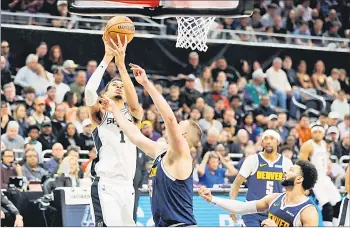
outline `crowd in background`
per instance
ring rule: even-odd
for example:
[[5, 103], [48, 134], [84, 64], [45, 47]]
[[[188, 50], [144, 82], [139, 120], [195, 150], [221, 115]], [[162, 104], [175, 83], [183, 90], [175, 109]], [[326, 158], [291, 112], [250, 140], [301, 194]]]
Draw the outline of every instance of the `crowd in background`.
[[[282, 140], [279, 148], [281, 153], [293, 160], [297, 159], [300, 146], [310, 138], [310, 122], [319, 122], [326, 130], [327, 148], [330, 154], [340, 158], [344, 155], [349, 155], [350, 143], [350, 122], [349, 105], [350, 91], [349, 78], [345, 70], [326, 66], [322, 60], [315, 62], [301, 61], [296, 63], [288, 56], [274, 58], [269, 69], [262, 69], [258, 61], [250, 63], [244, 60], [229, 64], [224, 57], [220, 57], [209, 66], [201, 65], [199, 53], [191, 52], [188, 57], [188, 64], [175, 75], [167, 75], [172, 80], [178, 79], [183, 81], [183, 85], [173, 84], [169, 87], [157, 82], [157, 76], [149, 75], [154, 81], [158, 90], [167, 100], [178, 120], [189, 119], [198, 122], [204, 134], [201, 142], [192, 152], [195, 170], [194, 175], [196, 186], [202, 184], [211, 187], [215, 185], [229, 185], [233, 180], [245, 157], [262, 150], [260, 136], [265, 129], [275, 129], [280, 132]], [[59, 45], [48, 47], [45, 42], [41, 42], [26, 59], [25, 65], [19, 64], [10, 48], [11, 41], [1, 41], [1, 133], [2, 169], [2, 187], [6, 187], [9, 175], [24, 175], [28, 180], [39, 179], [46, 175], [63, 174], [69, 178], [68, 185], [77, 186], [80, 180], [89, 179], [89, 166], [96, 155], [92, 133], [92, 128], [87, 109], [84, 105], [84, 87], [99, 63], [95, 60], [90, 60], [85, 68], [77, 65], [73, 60], [65, 59]], [[149, 95], [135, 83], [140, 103], [146, 112], [141, 125], [141, 133], [155, 141], [164, 139], [164, 124]], [[312, 94], [319, 95], [330, 101], [331, 105], [317, 116], [309, 116], [303, 113], [293, 100], [303, 102], [309, 100], [308, 96], [300, 92], [300, 87]], [[147, 172], [150, 168], [151, 161], [143, 156], [138, 166], [140, 186], [147, 183]], [[119, 76], [116, 65], [111, 61], [104, 75], [99, 88], [100, 92], [111, 79]], [[345, 173], [340, 164], [329, 162], [329, 173], [340, 186]], [[78, 159], [84, 157], [80, 150], [87, 150], [89, 159], [83, 164], [78, 164]], [[236, 154], [241, 154], [243, 158], [234, 165], [230, 160]], [[44, 158], [47, 150], [52, 150], [51, 158]], [[308, 68], [312, 69], [312, 75], [307, 74]], [[18, 162], [12, 163], [19, 158], [25, 158]], [[14, 153], [19, 149], [25, 153]]]
[[[335, 48], [340, 48], [349, 47], [349, 42], [344, 42], [324, 40], [321, 38], [350, 38], [350, 3], [346, 0], [330, 1], [332, 0], [259, 0], [254, 5], [253, 15], [249, 18], [234, 19], [230, 18], [219, 18], [210, 26], [214, 30], [210, 36], [214, 38], [232, 39], [244, 41], [254, 41], [274, 43], [294, 43], [299, 45], [316, 46], [325, 46]], [[104, 29], [105, 23], [87, 21], [79, 22], [79, 16], [69, 14], [66, 0], [5, 0], [1, 2], [2, 10], [13, 12], [26, 12], [32, 14], [43, 14], [54, 16], [67, 17], [47, 20], [42, 18], [35, 18], [29, 22], [28, 20], [18, 17], [18, 21], [23, 24], [46, 25], [48, 24], [54, 27], [61, 28], [77, 28], [99, 30]], [[175, 18], [169, 18], [164, 21], [167, 26], [167, 34], [177, 34], [177, 22]], [[264, 32], [270, 35], [263, 36], [252, 33], [247, 34], [223, 33], [218, 34], [214, 31], [218, 29], [225, 29], [229, 31], [247, 31]], [[291, 39], [284, 37], [271, 36], [272, 33], [277, 34], [290, 34], [308, 36], [312, 36], [321, 39], [295, 38]], [[104, 19], [108, 20], [110, 17], [89, 17], [85, 16], [80, 18]], [[139, 18], [135, 18], [134, 21], [144, 21]], [[145, 26], [142, 30], [148, 30]]]

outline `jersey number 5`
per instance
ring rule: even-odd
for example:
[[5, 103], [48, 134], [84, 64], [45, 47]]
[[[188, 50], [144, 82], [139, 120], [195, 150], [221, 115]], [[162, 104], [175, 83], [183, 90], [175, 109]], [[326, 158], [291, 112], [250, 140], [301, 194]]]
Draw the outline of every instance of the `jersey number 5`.
[[266, 194], [270, 194], [273, 193], [273, 189], [274, 183], [273, 181], [266, 181]]
[[120, 143], [125, 143], [124, 133], [121, 131], [120, 130], [120, 134], [121, 138]]

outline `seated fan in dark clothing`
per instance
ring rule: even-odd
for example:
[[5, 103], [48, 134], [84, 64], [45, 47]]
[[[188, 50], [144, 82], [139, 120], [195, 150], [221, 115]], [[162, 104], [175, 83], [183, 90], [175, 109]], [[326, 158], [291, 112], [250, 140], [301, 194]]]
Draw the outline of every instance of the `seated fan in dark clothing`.
[[79, 136], [80, 145], [79, 145], [82, 150], [88, 150], [94, 145], [94, 141], [92, 135], [92, 128], [91, 121], [89, 118], [84, 120], [83, 121], [82, 123], [83, 131]]
[[74, 124], [70, 123], [69, 122], [64, 130], [63, 130], [58, 138], [58, 142], [61, 142], [64, 148], [66, 149], [70, 146], [79, 146], [80, 144], [80, 139], [78, 135], [75, 127]]

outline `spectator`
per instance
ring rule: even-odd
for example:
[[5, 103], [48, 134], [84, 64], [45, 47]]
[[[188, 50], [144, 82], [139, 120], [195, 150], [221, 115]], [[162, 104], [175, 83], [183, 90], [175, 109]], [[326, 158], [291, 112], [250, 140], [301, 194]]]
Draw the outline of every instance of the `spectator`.
[[213, 81], [216, 81], [217, 76], [219, 72], [223, 72], [222, 71], [226, 73], [227, 77], [232, 78], [233, 82], [237, 82], [238, 77], [238, 73], [236, 69], [233, 67], [228, 65], [226, 59], [223, 57], [219, 57], [217, 61], [216, 62], [216, 68], [212, 69], [212, 77]]
[[339, 113], [332, 111], [328, 114], [327, 123], [328, 123], [328, 127], [335, 126], [337, 126], [339, 118]]
[[215, 128], [220, 132], [221, 131], [223, 127], [220, 121], [214, 119], [214, 115], [215, 113], [213, 108], [207, 106], [204, 110], [203, 117], [204, 118], [200, 119], [198, 123], [202, 130], [204, 134], [206, 134], [210, 128], [214, 127]]
[[88, 118], [82, 122], [83, 132], [79, 134], [80, 140], [80, 148], [83, 150], [87, 150], [93, 146], [94, 144], [94, 140], [92, 136], [92, 124], [90, 119]]
[[54, 82], [53, 86], [54, 85], [56, 89], [56, 101], [58, 104], [62, 102], [65, 94], [66, 94], [66, 92], [70, 91], [70, 87], [67, 84], [63, 83], [63, 81], [64, 77], [62, 72], [61, 69], [54, 68], [53, 70]]
[[[204, 156], [204, 157], [200, 165], [197, 169], [198, 174], [199, 178], [199, 183], [206, 186], [206, 187], [211, 188], [218, 184], [224, 184], [224, 178], [227, 177], [232, 176], [236, 176], [237, 172], [237, 170], [227, 162], [224, 158], [220, 153], [212, 152], [207, 152]], [[227, 168], [219, 168], [220, 162]]]
[[42, 90], [42, 85], [39, 83], [42, 81], [42, 77], [37, 73], [38, 63], [38, 57], [34, 54], [29, 54], [26, 59], [26, 66], [23, 67], [18, 71], [14, 81], [15, 84], [21, 86], [21, 87], [25, 87], [29, 86], [35, 89], [36, 93], [39, 94], [39, 92], [37, 92]]
[[332, 96], [334, 95], [330, 89], [330, 85], [328, 84], [327, 77], [324, 73], [325, 73], [325, 66], [323, 61], [321, 60], [320, 60], [315, 63], [314, 72], [312, 76], [312, 80], [315, 87], [317, 89], [330, 96]]
[[[311, 31], [311, 36], [317, 37], [321, 38], [323, 35], [323, 21], [321, 19], [317, 19], [314, 24], [313, 27], [313, 29]], [[322, 39], [313, 39], [313, 44], [317, 46], [323, 46], [322, 41]]]
[[[287, 98], [287, 94], [291, 95], [292, 93], [292, 89], [287, 77], [286, 73], [281, 69], [282, 67], [282, 60], [279, 58], [275, 58], [273, 61], [273, 65], [266, 71], [267, 79], [272, 90], [278, 101], [279, 106], [283, 109], [287, 108], [286, 104]], [[277, 102], [274, 104], [272, 105], [277, 105]]]
[[7, 149], [23, 149], [24, 145], [24, 141], [23, 137], [18, 134], [19, 130], [19, 124], [15, 121], [9, 121], [6, 131], [6, 133], [1, 136], [1, 140], [5, 145]]
[[[283, 27], [282, 26], [282, 20], [281, 16], [277, 15], [275, 15], [273, 19], [273, 33], [280, 34], [287, 34], [287, 30]], [[285, 37], [276, 37], [277, 40], [281, 43], [285, 43]]]
[[238, 68], [238, 72], [240, 76], [237, 81], [237, 85], [239, 85], [239, 81], [243, 79], [241, 78], [247, 79], [245, 80], [250, 80], [251, 78], [251, 74], [250, 67], [248, 61], [244, 60], [240, 60], [240, 61], [237, 68]]
[[27, 132], [28, 137], [26, 139], [25, 137], [24, 143], [27, 144], [27, 143], [30, 144], [34, 145], [34, 148], [37, 153], [38, 153], [39, 157], [39, 162], [41, 165], [43, 161], [42, 150], [42, 144], [38, 141], [40, 129], [39, 128], [37, 125], [32, 125], [28, 127]]
[[255, 30], [253, 31], [261, 32], [265, 30], [265, 29], [261, 22], [261, 13], [260, 9], [256, 8], [254, 8], [253, 13], [250, 19], [250, 23], [249, 23], [252, 27]]
[[2, 134], [7, 131], [6, 130], [9, 122], [13, 120], [14, 120], [11, 114], [11, 112], [8, 103], [2, 101], [1, 104], [1, 134]]
[[277, 10], [279, 7], [275, 3], [271, 3], [273, 4], [268, 5], [267, 13], [262, 16], [261, 21], [261, 22], [264, 27], [268, 27], [273, 26], [273, 19], [276, 14], [277, 14]]
[[189, 119], [197, 123], [198, 123], [199, 119], [201, 118], [201, 114], [199, 109], [197, 108], [199, 107], [193, 106], [191, 109], [191, 111]]
[[26, 177], [28, 181], [37, 180], [41, 181], [42, 177], [48, 175], [48, 173], [46, 170], [39, 166], [39, 156], [37, 152], [33, 149], [28, 149], [25, 153], [25, 163], [22, 167], [22, 172], [24, 177]]
[[11, 150], [7, 149], [1, 152], [1, 189], [6, 189], [8, 188], [9, 178], [12, 177], [21, 176], [22, 174], [21, 170], [21, 166], [17, 164], [14, 164], [15, 153]]
[[221, 88], [222, 94], [223, 96], [227, 97], [228, 95], [228, 90], [229, 82], [227, 81], [227, 77], [225, 72], [219, 72], [218, 76], [217, 77], [217, 81], [219, 84]]
[[75, 80], [75, 71], [78, 66], [73, 60], [65, 60], [63, 64], [63, 73], [64, 77], [63, 82], [64, 83], [68, 85], [74, 82]]
[[[310, 33], [309, 27], [307, 22], [301, 22], [299, 26], [293, 33], [295, 35], [311, 36], [311, 31]], [[312, 46], [313, 44], [311, 40], [312, 39], [302, 38], [295, 38], [294, 41], [296, 44], [306, 46]]]
[[285, 145], [286, 146], [292, 149], [295, 155], [294, 159], [297, 159], [298, 157], [300, 143], [296, 136], [292, 134], [295, 129], [297, 135], [298, 133], [297, 131], [294, 127], [292, 130], [291, 128], [290, 135], [286, 138]]
[[347, 91], [347, 92], [347, 94], [350, 94], [350, 92], [349, 93], [348, 91], [350, 91], [350, 89], [349, 79], [348, 79], [346, 71], [344, 69], [340, 69], [339, 72], [339, 80], [341, 87], [341, 88], [343, 91]]
[[76, 116], [73, 121], [72, 121], [76, 128], [79, 134], [83, 132], [83, 128], [82, 124], [84, 120], [89, 118], [89, 111], [87, 107], [85, 106], [81, 106], [77, 109]]
[[62, 131], [58, 137], [58, 142], [59, 142], [63, 145], [64, 149], [68, 148], [68, 146], [77, 146], [81, 145], [80, 142], [78, 134], [74, 125], [75, 124], [69, 123], [65, 126], [67, 127]]
[[77, 94], [70, 91], [69, 91], [64, 95], [63, 102], [64, 103], [62, 103], [67, 111], [66, 115], [67, 121], [68, 121], [72, 122], [74, 119], [76, 115], [77, 108], [76, 106], [78, 105], [77, 101], [78, 102]]
[[190, 107], [196, 102], [197, 98], [201, 97], [201, 93], [195, 89], [195, 82], [196, 76], [189, 74], [186, 80], [185, 86], [181, 92], [182, 97], [184, 105], [183, 106], [185, 112], [188, 113], [190, 112]]
[[245, 41], [252, 42], [256, 41], [256, 38], [252, 27], [248, 25], [248, 18], [244, 17], [242, 17], [238, 20], [240, 21], [238, 27], [237, 25], [236, 30], [246, 31], [250, 31], [252, 33], [247, 34], [243, 34], [243, 33], [238, 34], [241, 41]]
[[45, 98], [43, 97], [36, 97], [34, 101], [34, 112], [28, 119], [29, 126], [30, 125], [37, 125], [39, 128], [43, 122], [46, 121], [50, 121], [50, 118], [44, 115], [45, 107]]
[[38, 63], [45, 67], [48, 65], [48, 60], [47, 56], [48, 48], [46, 43], [44, 42], [40, 42], [39, 46], [36, 49], [36, 54], [38, 57]]
[[338, 127], [340, 134], [341, 139], [347, 132], [350, 132], [350, 114], [348, 113], [344, 116], [344, 120], [340, 123], [339, 122]]
[[53, 69], [56, 68], [61, 67], [63, 64], [63, 59], [61, 47], [58, 45], [54, 45], [53, 47], [52, 45], [49, 56], [49, 60], [45, 66], [45, 69], [53, 73]]
[[199, 76], [201, 71], [202, 71], [203, 66], [200, 64], [199, 63], [199, 56], [197, 52], [191, 52], [189, 55], [188, 64], [186, 64], [186, 66], [182, 68], [178, 75], [178, 77], [182, 78], [186, 78], [188, 74], [189, 75], [191, 74], [195, 75], [195, 77]]
[[310, 139], [311, 139], [311, 130], [310, 126], [309, 117], [307, 115], [303, 114], [304, 115], [301, 115], [299, 119], [299, 123], [297, 124], [296, 128], [298, 132], [299, 137], [301, 141], [301, 143], [304, 143]]
[[203, 135], [208, 137], [203, 137], [202, 140], [203, 149], [202, 158], [206, 152], [210, 151], [214, 151], [218, 142], [220, 135], [220, 131], [215, 128], [211, 128], [206, 132], [208, 133], [205, 135]]
[[275, 114], [275, 110], [271, 108], [270, 104], [270, 100], [269, 95], [263, 95], [260, 100], [260, 105], [254, 110], [254, 114], [256, 122], [257, 122], [258, 126], [264, 126], [267, 124], [268, 120], [268, 116], [272, 115], [270, 114]]
[[58, 106], [57, 104], [52, 120], [53, 135], [57, 136], [66, 128], [67, 122], [66, 124], [66, 119], [65, 115], [66, 111], [65, 107], [63, 104], [59, 104]]
[[350, 133], [348, 132], [346, 132], [341, 138], [341, 140], [335, 144], [335, 151], [334, 149], [335, 154], [339, 159], [343, 156], [345, 156], [349, 155], [350, 147]]
[[298, 71], [297, 76], [298, 80], [298, 84], [301, 85], [302, 88], [307, 89], [312, 89], [312, 91], [314, 91], [313, 89], [314, 87], [312, 83], [311, 78], [307, 73], [307, 66], [305, 61], [303, 60], [301, 60], [298, 67]]
[[[53, 77], [52, 77], [51, 73], [48, 73], [41, 64], [37, 64], [36, 67], [35, 71], [40, 77], [38, 81], [39, 84], [40, 82], [40, 87], [35, 89], [36, 93], [37, 96], [41, 96], [45, 95], [47, 91], [47, 87], [51, 85], [54, 81]], [[37, 85], [36, 85], [37, 87], [39, 86]]]
[[237, 138], [236, 142], [235, 142], [231, 145], [229, 149], [230, 149], [230, 153], [239, 154], [243, 154], [243, 152], [247, 146], [249, 141], [249, 134], [247, 130], [245, 129], [240, 129], [237, 133]]
[[297, 28], [298, 21], [295, 10], [291, 9], [293, 10], [290, 10], [288, 15], [287, 17], [286, 24], [286, 28], [289, 33], [293, 33]]
[[76, 157], [72, 156], [66, 156], [60, 164], [57, 172], [56, 173], [66, 178], [61, 178], [62, 182], [63, 183], [58, 183], [63, 187], [79, 187], [79, 167], [78, 160]]
[[253, 76], [253, 80], [247, 84], [245, 88], [244, 89], [244, 93], [245, 101], [248, 101], [248, 104], [251, 103], [258, 105], [260, 104], [260, 100], [261, 96], [268, 94], [268, 92], [265, 84], [265, 80], [266, 74], [261, 70], [263, 69], [257, 69], [259, 70], [255, 70], [252, 75]]
[[53, 133], [51, 121], [44, 121], [41, 126], [41, 133], [39, 136], [38, 140], [42, 145], [42, 150], [50, 150], [57, 141], [57, 138]]
[[46, 109], [47, 115], [51, 117], [53, 114], [55, 110], [56, 104], [56, 87], [52, 86], [48, 86], [50, 87], [47, 87], [47, 94], [46, 92], [47, 98], [45, 100], [46, 105]]
[[25, 100], [25, 104], [28, 116], [32, 115], [34, 111], [34, 106], [35, 92], [34, 88], [30, 87], [24, 87], [23, 90]]
[[154, 130], [152, 122], [148, 120], [144, 120], [146, 121], [142, 121], [141, 126], [141, 131], [145, 136], [153, 141], [157, 141], [161, 136], [159, 133]]
[[240, 170], [242, 165], [244, 161], [248, 156], [256, 154], [257, 150], [256, 150], [255, 146], [249, 145], [251, 146], [248, 146], [244, 147], [243, 156], [239, 161], [238, 164], [235, 165], [235, 168], [238, 170]]
[[22, 102], [23, 98], [20, 96], [16, 95], [16, 90], [15, 86], [11, 81], [10, 83], [4, 84], [3, 87], [3, 94], [5, 98], [5, 102], [6, 100], [10, 106], [11, 111], [13, 111], [18, 103]]
[[[7, 198], [1, 190], [1, 220], [5, 219], [5, 218], [4, 210], [7, 210], [15, 219], [13, 226], [16, 227], [23, 227], [23, 217], [21, 216], [19, 211], [11, 201]], [[6, 224], [5, 225], [2, 221], [2, 225], [5, 226]]]
[[239, 93], [238, 87], [236, 83], [231, 83], [230, 85], [229, 83], [227, 95], [228, 100], [231, 100], [232, 97], [238, 95], [238, 91]]
[[57, 3], [57, 11], [53, 13], [53, 16], [56, 16], [70, 18], [68, 19], [53, 19], [51, 22], [54, 27], [72, 29], [75, 24], [77, 20], [77, 16], [73, 16], [68, 12], [67, 1], [63, 0], [58, 0]]
[[1, 56], [0, 64], [1, 74], [2, 83], [0, 84], [4, 85], [6, 84], [14, 81], [14, 77], [11, 72], [7, 69], [6, 68], [6, 60], [4, 56]]
[[44, 167], [48, 172], [51, 176], [52, 176], [57, 173], [58, 170], [64, 156], [64, 150], [62, 144], [58, 143], [55, 143], [52, 147], [52, 154], [51, 159], [47, 161], [44, 163]]
[[1, 55], [5, 57], [5, 69], [6, 69], [12, 74], [16, 74], [17, 71], [16, 66], [17, 68], [16, 55], [14, 52], [10, 51], [10, 47], [8, 41], [4, 40], [1, 43]]
[[24, 104], [18, 104], [15, 109], [13, 113], [14, 120], [19, 124], [19, 135], [22, 135], [20, 136], [25, 137], [27, 130], [28, 126], [27, 119], [27, 115], [26, 108]]
[[302, 20], [305, 22], [307, 22], [311, 20], [312, 18], [312, 9], [310, 7], [310, 0], [302, 0], [300, 5], [297, 6], [297, 10], [303, 12], [302, 15]]
[[338, 17], [337, 13], [335, 9], [331, 9], [328, 14], [328, 17], [326, 18], [325, 29], [327, 30], [335, 24], [337, 24], [339, 28], [340, 27], [342, 26], [342, 25]]
[[182, 101], [184, 100], [180, 99], [180, 88], [178, 86], [174, 86], [174, 85], [170, 87], [170, 93], [167, 99], [167, 101], [169, 105], [174, 113], [182, 113], [183, 109], [182, 110], [183, 105]]
[[215, 81], [213, 84], [213, 90], [204, 97], [206, 104], [212, 107], [215, 107], [215, 103], [217, 100], [222, 99], [224, 102], [225, 108], [227, 108], [229, 107], [229, 103], [227, 99], [222, 93], [222, 88], [219, 82]]
[[225, 106], [224, 101], [220, 98], [216, 101], [214, 111], [214, 119], [218, 120], [218, 121], [222, 122], [224, 112], [225, 108]]
[[[88, 160], [84, 162], [81, 166], [81, 168], [84, 173], [84, 178], [89, 177], [91, 177], [91, 168], [92, 162], [97, 156], [96, 148], [93, 144], [88, 150], [89, 150], [89, 155], [88, 153], [89, 158]], [[138, 147], [137, 150], [139, 151]]]
[[72, 156], [76, 158], [77, 159], [79, 159], [80, 149], [78, 146], [68, 146], [66, 150], [65, 157], [70, 156]]
[[84, 104], [82, 97], [83, 99], [83, 94], [85, 89], [86, 83], [86, 73], [83, 71], [78, 71], [76, 76], [75, 81], [74, 83], [70, 84], [70, 89], [73, 93], [77, 94], [77, 98], [79, 106]]
[[287, 121], [288, 117], [286, 112], [282, 112], [282, 111], [278, 113], [278, 124], [277, 128], [280, 134], [281, 138], [281, 143], [283, 143], [285, 142], [287, 137], [289, 134], [289, 129], [286, 124], [287, 124]]
[[340, 82], [338, 81], [339, 77], [339, 70], [335, 68], [334, 67], [331, 71], [331, 75], [327, 78], [327, 83], [329, 84], [330, 88], [329, 88], [332, 93], [337, 94], [338, 94], [338, 93], [341, 89]]
[[[341, 37], [338, 33], [339, 29], [339, 25], [338, 22], [333, 22], [329, 27], [327, 31], [323, 34], [323, 37], [328, 38], [341, 38]], [[332, 41], [324, 40], [324, 44], [326, 47], [337, 48], [342, 47], [342, 43], [338, 41]]]
[[237, 124], [237, 122], [234, 116], [235, 116], [235, 113], [233, 109], [228, 109], [224, 110], [222, 125], [223, 125], [223, 128], [235, 128]]
[[281, 153], [281, 155], [289, 159], [293, 162], [295, 162], [297, 157], [297, 155], [298, 154], [294, 153], [293, 149], [287, 146], [285, 146], [281, 148], [279, 152]]
[[320, 125], [325, 129], [328, 129], [328, 124], [327, 120], [328, 116], [328, 112], [321, 112], [319, 116], [318, 121], [316, 123]]
[[275, 114], [271, 114], [269, 117], [269, 119], [267, 125], [267, 129], [272, 129], [278, 131], [278, 116]]
[[283, 69], [287, 75], [288, 80], [291, 86], [298, 86], [297, 76], [296, 72], [292, 67], [293, 63], [291, 57], [287, 56], [286, 56], [283, 61]]
[[337, 99], [335, 99], [331, 105], [331, 111], [339, 113], [340, 117], [340, 119], [343, 119], [346, 114], [349, 114], [350, 106], [347, 99], [346, 100], [346, 95], [344, 91], [340, 90], [342, 91], [339, 91], [339, 95], [338, 95]]
[[336, 126], [332, 126], [328, 128], [325, 135], [326, 140], [330, 140], [333, 144], [334, 143], [338, 142], [339, 138], [339, 131], [337, 127]]

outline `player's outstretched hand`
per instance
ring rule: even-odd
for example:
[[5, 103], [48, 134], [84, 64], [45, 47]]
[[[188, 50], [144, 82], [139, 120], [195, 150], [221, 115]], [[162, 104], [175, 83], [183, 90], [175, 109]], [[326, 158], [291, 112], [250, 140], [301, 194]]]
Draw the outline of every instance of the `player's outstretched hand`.
[[145, 70], [139, 66], [135, 64], [130, 63], [129, 66], [130, 66], [132, 71], [133, 71], [133, 74], [136, 80], [139, 84], [144, 85], [149, 81], [147, 76]]
[[[112, 49], [114, 50], [115, 62], [117, 66], [117, 67], [122, 66], [124, 66], [125, 62], [125, 55], [128, 42], [127, 40], [127, 36], [125, 35], [124, 37], [120, 37], [118, 33], [117, 38], [118, 41], [117, 44], [112, 40], [114, 39], [110, 39], [110, 41], [112, 45]], [[121, 41], [121, 39], [124, 39], [124, 45]]]
[[212, 200], [212, 198], [211, 191], [207, 188], [203, 186], [198, 190], [198, 194], [204, 199], [208, 202], [211, 202]]
[[104, 110], [108, 112], [111, 112], [118, 111], [118, 108], [116, 104], [111, 99], [104, 95], [100, 98], [100, 102], [103, 109]]
[[262, 221], [261, 225], [262, 227], [266, 226], [271, 227], [277, 227], [277, 225], [273, 220], [269, 219], [266, 219]]

